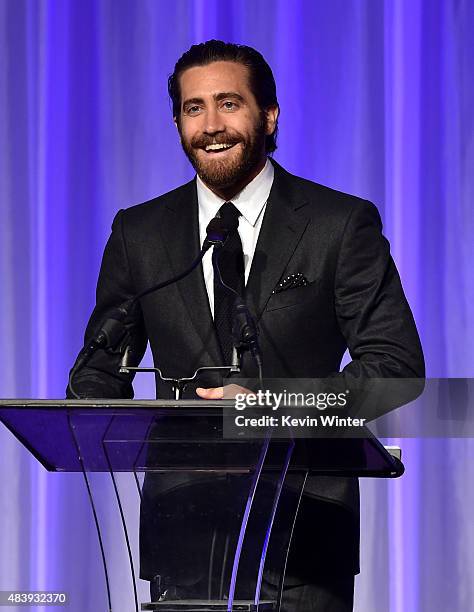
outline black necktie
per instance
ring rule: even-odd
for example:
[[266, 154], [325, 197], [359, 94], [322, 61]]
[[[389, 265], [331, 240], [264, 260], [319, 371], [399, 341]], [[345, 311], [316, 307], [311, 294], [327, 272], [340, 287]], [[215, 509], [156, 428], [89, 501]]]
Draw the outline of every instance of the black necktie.
[[[214, 322], [225, 365], [231, 364], [233, 346], [232, 333], [232, 308], [235, 297], [225, 290], [219, 283], [214, 272]], [[242, 297], [245, 285], [243, 249], [239, 234], [236, 229], [227, 239], [219, 254], [219, 268], [224, 283], [233, 289]], [[226, 202], [219, 208], [218, 216], [225, 220], [229, 219], [230, 223], [239, 217], [240, 213], [232, 202]]]

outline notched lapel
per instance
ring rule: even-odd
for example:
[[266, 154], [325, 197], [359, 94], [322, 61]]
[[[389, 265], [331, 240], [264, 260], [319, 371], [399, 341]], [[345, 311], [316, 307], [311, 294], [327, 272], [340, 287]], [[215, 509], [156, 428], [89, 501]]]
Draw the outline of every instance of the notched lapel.
[[[161, 226], [162, 239], [168, 254], [173, 275], [177, 275], [191, 265], [192, 261], [198, 256], [200, 250], [198, 208], [196, 185], [195, 180], [184, 186], [180, 196], [166, 204]], [[201, 341], [201, 346], [196, 346], [196, 351], [204, 349], [211, 355], [208, 365], [220, 365], [222, 360], [215, 332], [201, 264], [191, 274], [178, 283], [178, 288], [190, 319]]]
[[249, 307], [256, 317], [260, 318], [267, 302], [281, 277], [300, 241], [309, 222], [309, 217], [306, 212], [306, 201], [303, 195], [295, 192], [290, 183], [290, 178], [284, 170], [272, 160], [275, 170], [274, 180], [265, 212], [246, 289], [246, 301]]

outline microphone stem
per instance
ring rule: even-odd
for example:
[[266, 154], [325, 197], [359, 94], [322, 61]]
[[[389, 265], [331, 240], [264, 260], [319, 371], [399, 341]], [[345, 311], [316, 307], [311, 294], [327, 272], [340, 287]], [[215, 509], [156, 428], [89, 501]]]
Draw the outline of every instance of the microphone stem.
[[214, 248], [212, 255], [212, 262], [214, 271], [217, 275], [218, 280], [220, 285], [229, 293], [233, 296], [240, 298], [240, 295], [232, 288], [225, 283], [223, 279], [220, 271], [219, 264], [218, 260], [219, 260], [220, 249]]
[[[121, 313], [122, 320], [125, 319], [133, 305], [141, 298], [155, 291], [177, 282], [185, 277], [193, 271], [199, 264], [212, 244], [203, 245], [197, 258], [192, 262], [191, 266], [181, 273], [174, 277], [151, 287], [140, 293], [133, 298], [121, 304], [118, 309]], [[84, 367], [97, 348], [101, 348], [96, 342], [94, 348], [89, 344], [88, 348], [81, 351], [75, 364], [70, 373], [68, 387], [71, 393], [77, 400], [81, 398], [74, 389], [73, 384], [73, 380], [78, 371]], [[101, 347], [106, 349], [105, 345]]]
[[[215, 247], [212, 254], [212, 261], [214, 272], [217, 276], [220, 285], [224, 287], [227, 292], [243, 301], [240, 295], [233, 289], [225, 283], [222, 277], [221, 272], [219, 266], [219, 258], [220, 250]], [[263, 389], [263, 364], [262, 357], [260, 353], [258, 348], [254, 345], [251, 349], [251, 353], [254, 358], [258, 368], [258, 375], [260, 388]], [[252, 318], [252, 316], [247, 308], [248, 315]]]
[[209, 247], [203, 247], [200, 252], [197, 258], [192, 262], [191, 266], [181, 273], [176, 276], [169, 279], [151, 287], [143, 291], [136, 296], [132, 299], [130, 305], [132, 305], [141, 298], [157, 290], [164, 288], [169, 285], [181, 280], [193, 271], [200, 263]]

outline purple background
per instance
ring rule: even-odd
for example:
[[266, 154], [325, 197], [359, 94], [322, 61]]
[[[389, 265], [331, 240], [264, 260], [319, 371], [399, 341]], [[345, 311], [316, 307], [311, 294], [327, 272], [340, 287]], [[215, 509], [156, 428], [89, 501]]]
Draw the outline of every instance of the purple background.
[[[422, 338], [429, 376], [474, 377], [474, 240], [473, 192], [474, 188], [474, 3], [460, 0], [216, 1], [0, 0], [0, 397], [63, 397], [69, 367], [81, 343], [83, 330], [94, 301], [94, 290], [102, 252], [115, 211], [172, 189], [193, 175], [181, 150], [172, 120], [165, 82], [178, 56], [194, 43], [215, 37], [256, 46], [274, 69], [281, 109], [279, 147], [274, 158], [294, 173], [376, 202]], [[474, 608], [474, 528], [471, 513], [474, 501], [474, 445], [471, 440], [402, 440], [407, 473], [399, 482], [362, 482], [362, 575], [356, 581], [357, 612], [467, 611]], [[3, 428], [0, 432], [0, 589], [66, 589], [72, 594], [72, 612], [105, 608], [105, 593], [94, 530], [80, 477], [46, 473]], [[97, 479], [105, 507], [112, 502], [109, 481]], [[136, 385], [139, 397], [154, 394], [150, 380]], [[110, 546], [115, 547], [114, 524], [110, 520]], [[123, 585], [122, 605], [131, 594]]]

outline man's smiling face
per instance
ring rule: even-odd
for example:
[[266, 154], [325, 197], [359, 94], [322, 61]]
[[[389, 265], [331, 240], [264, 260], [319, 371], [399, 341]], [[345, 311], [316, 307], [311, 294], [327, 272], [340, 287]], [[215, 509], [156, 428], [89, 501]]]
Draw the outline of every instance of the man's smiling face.
[[181, 97], [181, 113], [177, 123], [183, 148], [191, 163], [202, 180], [214, 191], [224, 197], [232, 197], [254, 178], [262, 169], [266, 161], [265, 146], [265, 135], [273, 133], [278, 112], [276, 108], [263, 111], [259, 108], [255, 97], [250, 89], [247, 66], [234, 62], [219, 61], [203, 66], [197, 66], [186, 69], [179, 77]]

